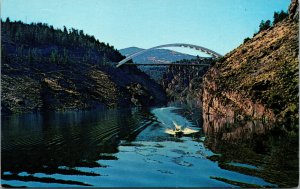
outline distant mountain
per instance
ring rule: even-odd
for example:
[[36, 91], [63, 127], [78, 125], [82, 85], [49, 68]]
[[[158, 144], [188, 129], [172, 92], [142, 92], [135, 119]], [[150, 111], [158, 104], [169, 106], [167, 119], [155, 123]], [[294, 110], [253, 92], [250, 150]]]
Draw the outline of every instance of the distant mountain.
[[[197, 57], [195, 56], [194, 56], [178, 52], [170, 50], [164, 49], [154, 49], [152, 50], [134, 58], [133, 57], [133, 62], [140, 63], [167, 63], [185, 59], [191, 60], [189, 59], [194, 59]], [[120, 53], [125, 56], [128, 56], [135, 53], [145, 49], [134, 47], [130, 47], [128, 48], [127, 48], [119, 50]]]
[[[164, 49], [154, 49], [150, 51], [133, 58], [133, 62], [138, 63], [169, 63], [185, 59], [189, 60], [197, 58], [194, 56], [170, 50]], [[166, 72], [167, 68], [168, 67], [147, 66], [139, 66], [140, 69], [150, 76], [150, 77], [158, 82], [162, 79], [162, 75]], [[122, 55], [127, 57], [128, 56], [145, 49], [134, 47], [130, 47], [123, 49], [119, 50], [119, 51]]]
[[122, 54], [122, 55], [127, 57], [128, 56], [135, 53], [140, 51], [143, 50], [144, 50], [144, 49], [136, 47], [127, 47], [129, 48], [125, 48], [118, 51]]

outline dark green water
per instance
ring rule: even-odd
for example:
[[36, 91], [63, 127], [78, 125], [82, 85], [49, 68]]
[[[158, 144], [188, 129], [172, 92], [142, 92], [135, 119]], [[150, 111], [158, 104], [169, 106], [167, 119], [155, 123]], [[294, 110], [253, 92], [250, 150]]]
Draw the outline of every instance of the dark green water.
[[[43, 114], [30, 114], [18, 116], [2, 117], [1, 150], [2, 154], [1, 173], [1, 182], [3, 186], [49, 187], [80, 187], [84, 186], [109, 187], [117, 187], [121, 186], [136, 187], [254, 187], [262, 186], [283, 187], [296, 186], [298, 182], [298, 136], [290, 134], [284, 134], [268, 125], [257, 122], [235, 123], [206, 117], [202, 118], [201, 110], [189, 104], [173, 104], [167, 107], [147, 109], [134, 108], [128, 109], [78, 111], [61, 113]], [[196, 134], [179, 138], [164, 133], [165, 129], [173, 127], [172, 120], [181, 125], [200, 131]]]

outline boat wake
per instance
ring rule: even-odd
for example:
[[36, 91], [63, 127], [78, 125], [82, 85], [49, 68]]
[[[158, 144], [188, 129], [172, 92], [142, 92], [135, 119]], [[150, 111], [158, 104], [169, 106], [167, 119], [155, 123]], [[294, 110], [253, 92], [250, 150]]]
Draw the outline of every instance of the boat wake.
[[169, 128], [165, 130], [165, 133], [176, 136], [188, 135], [199, 132], [199, 130], [196, 130], [186, 127], [183, 129], [182, 130], [182, 126], [177, 124], [177, 123], [173, 121], [173, 123], [175, 127], [172, 129]]

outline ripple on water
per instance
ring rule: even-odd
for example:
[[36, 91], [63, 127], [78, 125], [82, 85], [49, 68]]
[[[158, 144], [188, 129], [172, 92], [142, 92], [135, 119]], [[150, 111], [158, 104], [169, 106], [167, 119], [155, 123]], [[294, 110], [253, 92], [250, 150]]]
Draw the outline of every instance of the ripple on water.
[[[199, 140], [189, 137], [175, 138], [164, 133], [165, 129], [173, 126], [173, 120], [180, 124], [196, 129], [195, 125], [184, 117], [174, 111], [176, 107], [154, 108], [151, 113], [136, 109], [127, 113], [123, 111], [118, 113], [114, 111], [86, 113], [77, 117], [77, 113], [66, 114], [62, 116], [53, 116], [57, 119], [47, 119], [35, 124], [31, 133], [29, 125], [26, 134], [33, 137], [24, 137], [23, 130], [17, 130], [15, 124], [5, 128], [4, 135], [4, 149], [7, 154], [4, 158], [4, 165], [2, 183], [13, 186], [48, 187], [74, 187], [91, 185], [97, 187], [209, 187], [231, 187], [236, 186], [235, 180], [241, 182], [262, 186], [270, 184], [260, 178], [223, 169], [215, 162], [205, 158], [215, 154], [203, 144], [204, 137]], [[245, 166], [232, 162], [231, 166]], [[16, 178], [11, 176], [14, 171], [18, 173]], [[47, 120], [51, 123], [47, 126], [43, 125]]]

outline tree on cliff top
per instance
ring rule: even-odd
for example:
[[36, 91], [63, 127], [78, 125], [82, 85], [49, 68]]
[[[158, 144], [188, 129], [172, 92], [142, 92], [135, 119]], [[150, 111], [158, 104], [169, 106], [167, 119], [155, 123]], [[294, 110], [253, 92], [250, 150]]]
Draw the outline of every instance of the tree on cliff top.
[[287, 13], [282, 10], [281, 12], [275, 12], [273, 18], [274, 18], [273, 23], [273, 25], [283, 20], [287, 17], [288, 17], [288, 13]]
[[269, 20], [266, 21], [262, 20], [259, 26], [259, 31], [267, 30], [267, 29], [271, 27], [271, 21]]

